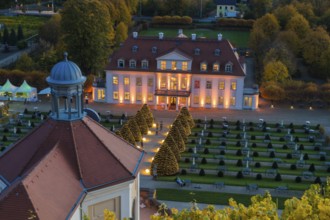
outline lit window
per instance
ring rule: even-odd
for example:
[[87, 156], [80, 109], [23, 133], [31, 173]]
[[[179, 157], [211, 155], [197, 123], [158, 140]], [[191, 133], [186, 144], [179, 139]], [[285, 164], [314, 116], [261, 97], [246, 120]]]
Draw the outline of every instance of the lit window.
[[136, 97], [136, 101], [141, 101], [142, 99], [142, 93], [137, 93]]
[[236, 97], [231, 97], [230, 100], [230, 104], [231, 106], [235, 106], [236, 104]]
[[130, 78], [128, 77], [124, 77], [124, 85], [129, 85], [130, 83]]
[[213, 66], [213, 70], [214, 72], [218, 72], [219, 70], [219, 64], [218, 63], [214, 63]]
[[211, 96], [206, 96], [205, 103], [208, 105], [212, 104], [211, 103]]
[[148, 61], [147, 60], [143, 60], [141, 63], [141, 68], [146, 69], [148, 68]]
[[118, 62], [118, 66], [119, 68], [123, 68], [125, 65], [125, 63], [123, 59], [119, 59]]
[[167, 84], [167, 77], [166, 76], [162, 76], [161, 79], [160, 87], [163, 89], [166, 88]]
[[113, 76], [113, 85], [118, 85], [118, 76]]
[[212, 81], [206, 81], [206, 89], [212, 89]]
[[188, 62], [184, 61], [182, 63], [182, 69], [183, 71], [187, 71], [188, 69]]
[[113, 98], [114, 100], [118, 100], [118, 91], [114, 91], [113, 94]]
[[130, 68], [136, 68], [136, 61], [134, 60], [130, 60], [129, 63]]
[[230, 64], [226, 64], [225, 67], [225, 72], [232, 72], [232, 64], [228, 63]]
[[152, 102], [153, 101], [153, 97], [154, 97], [152, 93], [149, 93], [147, 98], [148, 102]]
[[207, 69], [207, 64], [205, 63], [201, 63], [201, 71], [206, 71]]
[[142, 78], [141, 77], [137, 77], [136, 80], [136, 86], [142, 86]]
[[221, 50], [219, 49], [215, 49], [214, 54], [216, 55], [214, 56], [219, 56], [221, 54]]
[[148, 78], [148, 87], [153, 87], [153, 78]]
[[223, 81], [219, 81], [219, 84], [218, 89], [220, 90], [224, 90], [225, 88], [225, 82]]
[[196, 55], [200, 55], [200, 49], [199, 48], [195, 48], [194, 53]]
[[224, 103], [224, 97], [223, 96], [219, 96], [218, 99], [218, 105], [223, 105]]
[[199, 96], [197, 95], [195, 95], [193, 100], [194, 104], [199, 104]]
[[235, 82], [231, 82], [231, 90], [236, 90], [237, 88], [237, 83]]
[[124, 100], [129, 100], [130, 98], [130, 92], [125, 92], [124, 95]]
[[158, 97], [159, 103], [165, 103], [166, 101], [166, 97], [164, 96], [160, 96]]
[[105, 93], [104, 89], [98, 89], [97, 92], [97, 96], [98, 100], [104, 100], [105, 98]]
[[187, 78], [185, 77], [181, 79], [181, 89], [185, 90], [187, 87]]
[[195, 80], [194, 83], [194, 87], [195, 89], [199, 89], [200, 87], [200, 81], [199, 80]]
[[161, 70], [165, 70], [166, 68], [166, 61], [161, 61]]
[[171, 70], [177, 70], [177, 62], [176, 61], [172, 61], [171, 64]]

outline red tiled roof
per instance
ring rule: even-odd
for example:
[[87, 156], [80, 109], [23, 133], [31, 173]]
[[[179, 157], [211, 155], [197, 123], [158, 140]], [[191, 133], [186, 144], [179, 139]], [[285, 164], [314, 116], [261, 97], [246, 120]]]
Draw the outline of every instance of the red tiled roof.
[[[26, 212], [31, 209], [38, 219], [65, 219], [70, 212], [75, 207], [75, 203], [84, 195], [85, 190], [91, 190], [121, 183], [135, 178], [140, 164], [143, 158], [144, 152], [136, 148], [107, 130], [92, 119], [86, 117], [81, 120], [68, 122], [49, 119], [25, 138], [20, 141], [0, 157], [0, 173], [11, 185], [0, 194], [0, 219], [27, 219]], [[22, 192], [18, 198], [15, 193], [18, 189]], [[19, 207], [17, 212], [10, 207]]]
[[[129, 37], [118, 50], [113, 53], [107, 66], [106, 65], [106, 70], [140, 71], [155, 72], [176, 72], [180, 73], [185, 72], [195, 74], [227, 75], [238, 76], [245, 76], [241, 64], [232, 49], [234, 49], [228, 40], [223, 39], [220, 41], [216, 39], [204, 39], [198, 38], [195, 40], [188, 38], [166, 38], [160, 39], [157, 37], [142, 37], [138, 36], [137, 38]], [[192, 58], [192, 66], [191, 71], [185, 71], [179, 70], [175, 71], [169, 70], [161, 70], [157, 69], [157, 58], [171, 52], [175, 51], [180, 54]], [[231, 73], [225, 72], [225, 64], [232, 61], [233, 65], [233, 70]], [[141, 61], [145, 59], [149, 61], [149, 69], [141, 69]], [[212, 72], [212, 65], [216, 62], [220, 63], [220, 72]], [[200, 64], [206, 61], [208, 65], [208, 71], [200, 71]], [[137, 62], [136, 68], [129, 68], [129, 59], [135, 59]], [[121, 68], [117, 66], [118, 59], [125, 59], [125, 67]], [[219, 56], [215, 55], [215, 49], [220, 49], [221, 51]], [[200, 48], [200, 55], [195, 55], [195, 49]], [[157, 48], [157, 52], [153, 54], [152, 50], [153, 46]], [[132, 51], [133, 46], [137, 46], [138, 48], [136, 52]]]

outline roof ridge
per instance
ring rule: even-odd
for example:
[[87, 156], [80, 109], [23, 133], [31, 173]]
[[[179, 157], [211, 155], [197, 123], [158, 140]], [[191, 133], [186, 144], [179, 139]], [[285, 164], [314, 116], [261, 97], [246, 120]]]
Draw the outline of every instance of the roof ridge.
[[[76, 146], [77, 146], [74, 136], [74, 132], [72, 128], [73, 124], [72, 125], [72, 121], [70, 121], [70, 127], [71, 133], [70, 133], [72, 136], [73, 145], [74, 145], [73, 147], [75, 152], [74, 157], [75, 155], [77, 166], [79, 171], [80, 179], [81, 180], [83, 179], [83, 175], [81, 169], [80, 162], [78, 156], [78, 150]], [[83, 121], [82, 119], [81, 121]]]

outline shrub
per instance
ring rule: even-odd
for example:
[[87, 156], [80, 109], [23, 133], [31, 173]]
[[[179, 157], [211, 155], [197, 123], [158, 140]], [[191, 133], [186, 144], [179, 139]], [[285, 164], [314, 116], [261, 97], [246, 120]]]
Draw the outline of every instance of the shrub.
[[236, 156], [242, 156], [242, 153], [241, 149], [238, 149], [236, 153]]
[[314, 149], [314, 151], [320, 151], [320, 148], [317, 146], [315, 146]]
[[24, 114], [28, 114], [29, 112], [27, 108], [24, 109]]
[[299, 176], [298, 175], [295, 179], [296, 184], [297, 183], [301, 183], [302, 182], [302, 178]]
[[3, 131], [4, 133], [8, 133], [9, 131], [9, 130], [6, 126]]
[[188, 152], [191, 153], [193, 153], [193, 148], [188, 148]]
[[330, 167], [328, 167], [327, 170], [328, 173], [330, 173]]
[[17, 126], [22, 126], [22, 122], [20, 121], [18, 121], [17, 124]]
[[241, 146], [241, 142], [239, 141], [237, 141], [236, 146], [239, 147]]
[[293, 123], [290, 123], [289, 126], [289, 128], [293, 129], [294, 126]]
[[299, 150], [304, 150], [304, 146], [305, 145], [301, 144], [300, 143]]
[[225, 161], [224, 160], [220, 160], [219, 163], [219, 165], [224, 166], [225, 165]]
[[275, 152], [273, 151], [271, 152], [270, 153], [269, 157], [272, 158], [276, 157], [275, 156]]
[[315, 141], [314, 137], [312, 135], [310, 138], [309, 136], [309, 141], [310, 143], [314, 143]]
[[224, 175], [225, 174], [221, 171], [218, 171], [217, 177], [218, 176], [219, 177], [223, 177]]
[[196, 131], [194, 135], [196, 138], [198, 135], [198, 133]]
[[195, 127], [200, 128], [201, 127], [200, 124], [196, 124], [198, 125]]
[[212, 124], [210, 124], [209, 128], [212, 129], [214, 128], [214, 125]]
[[262, 176], [259, 172], [256, 176], [257, 181], [258, 180], [262, 180]]
[[256, 140], [256, 136], [255, 135], [251, 135], [251, 140]]
[[281, 176], [278, 172], [275, 177], [275, 181], [282, 181], [282, 180]]
[[281, 138], [280, 136], [279, 141], [284, 142], [285, 140], [282, 136]]
[[274, 169], [278, 169], [278, 165], [276, 161], [274, 163], [273, 161], [272, 168]]
[[290, 167], [291, 170], [296, 170], [297, 168], [298, 167], [294, 164], [293, 163]]
[[236, 166], [238, 167], [242, 167], [243, 165], [243, 163], [241, 159], [237, 160]]
[[3, 135], [2, 141], [4, 142], [8, 141], [8, 139], [6, 135]]
[[294, 128], [291, 129], [291, 134], [294, 134], [295, 132]]
[[241, 135], [239, 134], [237, 134], [236, 137], [236, 139], [241, 139]]
[[211, 143], [210, 139], [207, 139], [205, 144], [207, 145], [211, 145]]
[[260, 168], [261, 166], [260, 162], [256, 162], [255, 165], [256, 168]]
[[209, 149], [207, 148], [204, 149], [204, 154], [209, 154]]
[[31, 122], [31, 127], [35, 127], [35, 126], [34, 122]]
[[213, 137], [213, 133], [211, 132], [209, 132], [208, 135], [208, 137]]
[[269, 148], [273, 148], [272, 143], [268, 143], [267, 147]]
[[190, 158], [185, 158], [185, 163], [190, 163]]
[[259, 155], [257, 151], [254, 151], [253, 153], [253, 157], [258, 157]]
[[237, 176], [236, 174], [236, 178], [241, 179], [243, 178], [243, 175], [242, 171], [238, 171]]
[[188, 172], [184, 169], [181, 170], [181, 175], [186, 175], [187, 173]]
[[237, 120], [236, 122], [236, 126], [240, 126], [240, 120]]
[[323, 155], [320, 156], [320, 161], [325, 161], [326, 159], [327, 158]]
[[299, 137], [296, 136], [294, 141], [297, 142], [299, 142]]
[[226, 146], [226, 142], [224, 141], [222, 141], [221, 144], [221, 146]]
[[193, 138], [191, 141], [191, 144], [196, 144], [196, 142]]
[[220, 155], [225, 155], [225, 151], [223, 150], [221, 150], [220, 153]]
[[20, 40], [22, 41], [18, 41], [17, 44], [17, 48], [20, 50], [27, 48], [28, 45], [26, 41], [24, 40]]
[[320, 177], [319, 176], [315, 178], [314, 183], [316, 184], [320, 184], [320, 186], [322, 182]]
[[21, 128], [18, 127], [16, 131], [17, 134], [21, 134], [22, 133]]
[[285, 143], [282, 147], [282, 149], [288, 149], [288, 147]]
[[288, 159], [292, 159], [292, 154], [290, 153], [288, 153], [286, 157]]
[[201, 161], [201, 164], [207, 164], [207, 161], [205, 157], [203, 157]]
[[312, 163], [309, 168], [310, 173], [311, 172], [314, 172], [315, 171], [315, 167], [314, 163]]
[[249, 128], [250, 131], [254, 131], [254, 128], [252, 127]]
[[266, 135], [265, 136], [265, 140], [271, 140], [270, 135], [268, 134]]
[[1, 152], [5, 150], [6, 147], [2, 146], [0, 150]]
[[240, 130], [240, 126], [236, 126], [235, 130], [236, 129], [238, 132]]
[[205, 173], [204, 169], [201, 169], [199, 173], [199, 176], [205, 176]]
[[211, 126], [212, 125], [214, 124], [214, 120], [212, 118], [210, 121]]
[[252, 143], [252, 148], [258, 147], [257, 146], [257, 144], [256, 143]]
[[275, 131], [277, 131], [277, 133], [281, 133], [281, 129], [279, 128]]
[[309, 158], [308, 154], [306, 152], [303, 157], [304, 160], [308, 160]]
[[254, 126], [254, 123], [253, 122], [249, 122], [249, 126], [252, 126], [250, 127]]

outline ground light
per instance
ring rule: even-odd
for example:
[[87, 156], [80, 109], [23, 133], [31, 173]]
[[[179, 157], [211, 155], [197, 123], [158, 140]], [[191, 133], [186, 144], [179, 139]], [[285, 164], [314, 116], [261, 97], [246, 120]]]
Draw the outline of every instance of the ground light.
[[294, 108], [291, 104], [290, 109], [294, 109]]
[[145, 169], [145, 173], [148, 174], [150, 174], [150, 169], [146, 168], [148, 169]]

